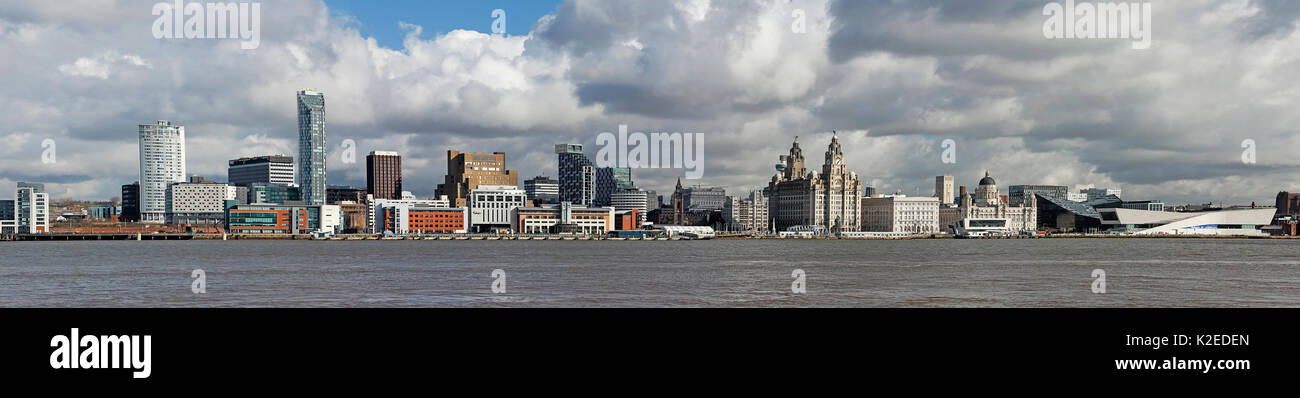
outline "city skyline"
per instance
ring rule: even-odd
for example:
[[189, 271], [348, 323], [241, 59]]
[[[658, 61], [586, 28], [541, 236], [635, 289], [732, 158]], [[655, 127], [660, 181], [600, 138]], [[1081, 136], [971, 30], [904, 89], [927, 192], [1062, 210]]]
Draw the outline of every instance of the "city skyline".
[[[0, 150], [0, 182], [45, 181], [51, 198], [104, 200], [137, 179], [134, 126], [156, 119], [185, 124], [190, 147], [188, 173], [224, 179], [226, 160], [297, 151], [292, 105], [284, 93], [312, 86], [330, 95], [328, 152], [331, 185], [365, 186], [365, 163], [341, 164], [343, 139], [355, 141], [358, 160], [371, 149], [393, 149], [404, 155], [405, 190], [431, 197], [446, 149], [511, 153], [513, 169], [550, 170], [554, 156], [546, 149], [562, 141], [592, 145], [600, 132], [615, 131], [620, 123], [634, 131], [686, 131], [705, 135], [708, 185], [759, 187], [772, 175], [769, 161], [754, 161], [751, 154], [782, 153], [791, 136], [824, 144], [833, 129], [853, 151], [845, 157], [864, 184], [882, 192], [929, 195], [935, 175], [956, 175], [957, 185], [972, 186], [984, 169], [1008, 183], [1123, 188], [1127, 197], [1168, 203], [1268, 203], [1277, 191], [1300, 191], [1295, 162], [1277, 149], [1295, 143], [1295, 94], [1281, 87], [1296, 79], [1293, 4], [1250, 2], [1219, 5], [1215, 13], [1177, 2], [1156, 7], [1158, 33], [1150, 49], [1137, 52], [1128, 43], [1049, 41], [1031, 33], [1041, 28], [1041, 5], [1020, 2], [937, 3], [929, 14], [910, 4], [862, 6], [859, 2], [775, 2], [696, 8], [688, 1], [669, 7], [592, 5], [582, 14], [566, 1], [539, 20], [511, 13], [509, 35], [491, 35], [490, 8], [479, 19], [451, 25], [421, 23], [418, 15], [405, 24], [410, 41], [364, 45], [368, 28], [358, 30], [338, 19], [331, 3], [285, 1], [266, 5], [263, 26], [282, 25], [265, 33], [261, 49], [242, 52], [234, 41], [159, 42], [132, 32], [131, 20], [148, 27], [149, 13], [87, 7], [72, 21], [50, 17], [41, 4], [5, 5], [4, 27], [27, 24], [34, 34], [0, 44], [0, 55], [29, 62], [9, 67], [29, 79], [13, 82], [1, 99], [11, 110], [0, 115], [1, 132], [14, 145]], [[680, 169], [634, 170], [638, 187], [668, 192]], [[808, 32], [788, 35], [791, 6], [808, 11]], [[920, 33], [981, 30], [983, 36], [954, 39], [963, 47]], [[581, 24], [618, 40], [587, 40], [567, 33]], [[45, 138], [57, 144], [58, 161], [36, 166]], [[1255, 142], [1258, 163], [1244, 165], [1242, 141]], [[361, 25], [399, 26], [397, 21], [365, 13]], [[956, 164], [943, 163], [944, 139], [956, 142]], [[691, 26], [691, 35], [664, 29], [664, 20]], [[1217, 14], [1192, 31], [1179, 22]], [[590, 18], [643, 22], [614, 28]], [[718, 38], [737, 33], [749, 38], [749, 47]], [[126, 21], [125, 27], [105, 27], [97, 18]], [[444, 82], [419, 93], [402, 88]], [[37, 50], [44, 45], [67, 49], [57, 54]], [[476, 30], [434, 30], [438, 26], [470, 27]]]

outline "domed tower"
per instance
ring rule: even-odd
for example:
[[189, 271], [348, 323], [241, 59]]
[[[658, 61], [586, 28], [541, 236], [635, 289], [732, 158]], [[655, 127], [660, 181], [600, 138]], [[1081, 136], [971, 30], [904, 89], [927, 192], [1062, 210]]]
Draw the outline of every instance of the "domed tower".
[[979, 185], [976, 192], [975, 199], [976, 203], [981, 206], [996, 206], [1002, 203], [999, 194], [999, 190], [995, 180], [990, 175], [987, 170], [985, 176], [979, 181]]

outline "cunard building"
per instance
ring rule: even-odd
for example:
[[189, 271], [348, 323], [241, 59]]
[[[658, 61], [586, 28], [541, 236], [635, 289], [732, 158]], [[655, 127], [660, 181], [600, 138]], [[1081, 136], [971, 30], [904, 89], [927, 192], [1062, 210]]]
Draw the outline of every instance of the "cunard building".
[[856, 174], [847, 171], [838, 137], [833, 137], [825, 154], [825, 161], [820, 173], [805, 169], [804, 156], [796, 138], [788, 155], [781, 156], [774, 175], [769, 185], [769, 222], [776, 231], [786, 231], [795, 226], [821, 226], [831, 233], [860, 231], [860, 210], [862, 186]]

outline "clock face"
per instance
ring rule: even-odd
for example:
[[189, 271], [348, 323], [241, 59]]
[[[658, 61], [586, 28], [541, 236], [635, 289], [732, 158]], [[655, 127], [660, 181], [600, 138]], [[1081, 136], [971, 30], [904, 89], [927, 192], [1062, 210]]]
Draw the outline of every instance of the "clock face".
[[842, 159], [836, 159], [835, 161], [835, 165], [838, 166], [842, 164]]

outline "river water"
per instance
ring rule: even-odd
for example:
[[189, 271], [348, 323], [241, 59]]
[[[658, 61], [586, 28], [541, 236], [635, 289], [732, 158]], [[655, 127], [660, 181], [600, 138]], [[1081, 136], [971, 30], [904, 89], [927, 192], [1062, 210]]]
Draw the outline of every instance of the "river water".
[[[0, 243], [0, 307], [740, 307], [798, 306], [823, 307], [1300, 307], [1300, 242], [1277, 240], [1125, 239], [1034, 239], [1028, 240], [748, 240], [678, 241], [113, 241]], [[203, 269], [207, 293], [192, 293], [194, 269]], [[804, 294], [791, 293], [795, 269], [803, 271]], [[1106, 293], [1094, 293], [1096, 268], [1104, 271]], [[503, 281], [492, 276], [495, 269], [505, 271], [503, 294], [492, 290]]]

